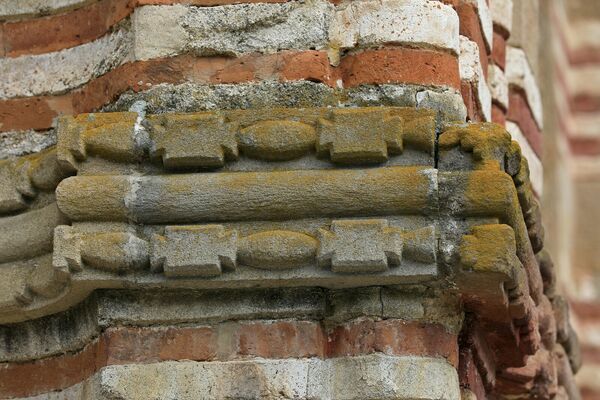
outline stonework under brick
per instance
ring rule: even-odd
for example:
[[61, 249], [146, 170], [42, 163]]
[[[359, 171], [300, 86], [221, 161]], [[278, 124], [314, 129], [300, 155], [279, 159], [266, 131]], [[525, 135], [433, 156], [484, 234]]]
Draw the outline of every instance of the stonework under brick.
[[[474, 358], [482, 360], [472, 374], [482, 377], [485, 394], [525, 393], [533, 383], [548, 392], [565, 385], [532, 362], [555, 364], [557, 346], [563, 345], [575, 371], [579, 364], [574, 334], [557, 335], [554, 283], [544, 281], [536, 255], [543, 248], [543, 233], [529, 177], [528, 163], [508, 132], [496, 125], [452, 123], [440, 118], [441, 112], [411, 108], [367, 107], [362, 108], [281, 108], [150, 115], [144, 112], [98, 113], [61, 118], [57, 127], [58, 145], [43, 158], [29, 156], [4, 167], [10, 183], [3, 188], [4, 213], [22, 210], [21, 215], [2, 218], [14, 247], [0, 252], [4, 270], [11, 274], [0, 304], [0, 321], [12, 324], [5, 332], [5, 362], [0, 370], [0, 390], [4, 397], [26, 397], [60, 390], [91, 393], [92, 398], [136, 398], [150, 390], [158, 396], [187, 396], [172, 384], [190, 375], [206, 374], [206, 383], [185, 382], [186, 393], [223, 398], [238, 390], [277, 390], [304, 398], [457, 398], [465, 366], [459, 356], [460, 343], [466, 340]], [[20, 330], [41, 344], [45, 329], [34, 319], [67, 312], [85, 299], [92, 305], [74, 312], [70, 355], [61, 354], [70, 341], [60, 335], [54, 350], [17, 338]], [[300, 289], [326, 288], [308, 313], [295, 302], [289, 303], [287, 314], [276, 311], [285, 297], [253, 294], [252, 290]], [[163, 296], [166, 291], [186, 297], [191, 290], [208, 294], [189, 303], [205, 311], [216, 306], [213, 317], [194, 317]], [[259, 383], [236, 384], [228, 377], [250, 368], [262, 377]], [[134, 297], [133, 301], [116, 298], [106, 311], [99, 293], [112, 289]], [[242, 302], [257, 301], [254, 311], [228, 307], [232, 296]], [[59, 214], [47, 222], [49, 230], [40, 230], [38, 212]], [[169, 372], [161, 385], [146, 380], [164, 368]], [[26, 248], [27, 241], [52, 238], [47, 247]], [[135, 300], [139, 293], [151, 293], [150, 308]], [[53, 164], [57, 174], [41, 179], [37, 176]], [[374, 385], [352, 387], [355, 375]], [[42, 203], [18, 203], [36, 195]], [[516, 386], [505, 381], [525, 374]], [[369, 287], [396, 287], [391, 293]], [[37, 186], [55, 193], [37, 192]], [[275, 373], [285, 366], [286, 376]]]
[[[544, 20], [563, 21], [539, 1], [483, 0], [282, 1], [278, 0], [4, 0], [0, 9], [0, 248], [0, 398], [120, 400], [131, 399], [580, 399], [575, 374], [587, 359], [579, 379], [589, 393], [596, 361], [586, 340], [582, 356], [563, 293], [565, 256], [552, 263], [557, 223], [550, 214], [550, 246], [546, 245], [539, 202], [558, 190], [545, 176], [548, 137], [561, 125], [571, 132], [566, 147], [591, 155], [595, 118], [581, 115], [556, 121], [543, 81], [569, 63], [579, 64], [581, 74], [559, 74], [562, 89], [576, 91], [563, 102], [577, 112], [595, 111], [596, 93], [585, 81], [596, 77], [589, 43], [566, 29], [564, 41], [544, 40]], [[557, 62], [544, 59], [544, 50], [580, 42], [585, 43]], [[576, 31], [594, 33], [594, 26], [582, 22]]]

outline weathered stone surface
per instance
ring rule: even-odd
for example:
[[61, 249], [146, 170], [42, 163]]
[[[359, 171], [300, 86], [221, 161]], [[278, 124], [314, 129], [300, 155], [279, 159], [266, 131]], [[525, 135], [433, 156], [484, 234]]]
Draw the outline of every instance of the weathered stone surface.
[[458, 55], [459, 49], [458, 37], [459, 25], [458, 16], [452, 8], [429, 1], [399, 0], [386, 0], [381, 2], [369, 1], [344, 4], [337, 8], [329, 33], [329, 38], [333, 49], [340, 50], [359, 46], [377, 46], [387, 43], [408, 44], [412, 46], [435, 47], [452, 51]]
[[[138, 177], [118, 176], [82, 176], [67, 178], [57, 187], [57, 202], [62, 212], [74, 221], [125, 221], [132, 220], [148, 223], [161, 223], [244, 220], [261, 218], [282, 219], [324, 216], [339, 216], [428, 213], [431, 201], [435, 201], [434, 181], [436, 170], [428, 169], [397, 167], [389, 167], [366, 170], [312, 170], [260, 172], [214, 173]], [[352, 193], [352, 196], [340, 197], [338, 193]]]
[[182, 18], [188, 13], [189, 8], [182, 5], [175, 4], [171, 6], [147, 6], [138, 8], [135, 10], [131, 19], [132, 23], [132, 30], [135, 35], [133, 50], [136, 60], [145, 60], [155, 58], [172, 56], [180, 53], [188, 40], [188, 36], [184, 28], [181, 23]]
[[0, 72], [4, 78], [0, 83], [0, 98], [33, 96], [50, 93], [58, 93], [72, 89], [98, 76], [127, 61], [130, 55], [132, 39], [128, 29], [120, 29], [115, 32], [92, 42], [56, 52], [39, 55], [30, 55], [14, 58], [0, 58]]
[[[61, 138], [58, 147], [59, 160], [65, 166], [76, 167], [90, 155], [113, 161], [134, 161], [161, 160], [165, 169], [171, 169], [223, 167], [227, 161], [236, 161], [240, 150], [245, 157], [270, 161], [282, 161], [304, 157], [312, 157], [316, 147], [317, 155], [339, 163], [362, 162], [384, 162], [403, 152], [405, 147], [413, 151], [422, 152], [425, 160], [433, 157], [436, 124], [434, 116], [431, 112], [402, 109], [386, 109], [372, 107], [361, 109], [314, 109], [306, 113], [300, 111], [281, 108], [251, 112], [238, 110], [187, 114], [144, 116], [137, 117], [133, 112], [125, 113], [90, 114], [61, 120], [59, 128]], [[107, 127], [103, 130], [97, 127], [103, 121]], [[102, 137], [105, 143], [97, 143], [97, 137]]]
[[[527, 163], [508, 133], [494, 124], [452, 124], [442, 112], [388, 108], [340, 109], [281, 109], [229, 110], [196, 114], [145, 116], [150, 104], [139, 102], [130, 113], [89, 115], [63, 121], [57, 159], [79, 175], [62, 181], [57, 190], [57, 204], [74, 225], [56, 227], [52, 257], [14, 260], [2, 266], [12, 277], [1, 298], [0, 322], [16, 322], [61, 311], [98, 292], [98, 326], [207, 323], [242, 318], [295, 318], [305, 314], [322, 321], [332, 341], [308, 326], [282, 321], [248, 324], [236, 331], [231, 321], [218, 328], [218, 344], [213, 343], [214, 330], [204, 328], [205, 347], [187, 341], [184, 331], [173, 333], [172, 340], [213, 365], [238, 363], [237, 357], [334, 356], [327, 361], [317, 360], [330, 377], [318, 382], [327, 390], [314, 398], [443, 398], [452, 384], [458, 398], [456, 334], [464, 328], [486, 386], [493, 387], [495, 378], [522, 379], [525, 387], [536, 379], [525, 362], [528, 354], [539, 358], [558, 339], [577, 362], [577, 345], [569, 327], [555, 327], [553, 311], [535, 254], [542, 246], [537, 204], [533, 198]], [[443, 392], [421, 385], [419, 379], [431, 380], [432, 369], [411, 362], [401, 367], [368, 358], [372, 352], [395, 356], [409, 354], [420, 351], [446, 365], [454, 378], [444, 379]], [[444, 92], [411, 89], [401, 93], [389, 87], [370, 86], [351, 92], [331, 91], [332, 96], [346, 96], [344, 101], [371, 101], [372, 96], [395, 96], [415, 105], [446, 98]], [[130, 379], [106, 386], [101, 372], [86, 382], [88, 393], [132, 399], [156, 383], [167, 395], [186, 396], [159, 379], [129, 391]], [[14, 186], [25, 197], [53, 189], [58, 173], [45, 174], [31, 163], [15, 163], [11, 170], [24, 174]], [[107, 360], [138, 363], [131, 366], [109, 366], [103, 370], [145, 369], [137, 362], [178, 359], [186, 354], [163, 344], [161, 354], [109, 353]], [[438, 328], [421, 328], [391, 319], [404, 319], [437, 324]], [[162, 336], [152, 330], [138, 332], [150, 343], [159, 343]], [[396, 336], [410, 332], [420, 339], [405, 343]], [[38, 347], [28, 350], [30, 354], [56, 354]], [[280, 297], [292, 289], [298, 292], [280, 303]], [[226, 395], [239, 393], [233, 385], [224, 389]], [[34, 207], [46, 202], [45, 195], [37, 196]], [[342, 357], [361, 358], [358, 367]], [[113, 343], [126, 343], [124, 330]], [[344, 381], [336, 380], [336, 370], [344, 370]], [[220, 385], [219, 376], [206, 384]], [[184, 173], [170, 173], [179, 168], [190, 169]], [[270, 289], [252, 294], [250, 288]], [[302, 331], [303, 344], [294, 344]], [[288, 344], [298, 352], [286, 354]], [[452, 333], [448, 342], [441, 329]], [[213, 373], [202, 366], [206, 379]], [[246, 392], [255, 388], [244, 381]], [[276, 381], [288, 379], [280, 372]], [[351, 319], [343, 328], [335, 325]], [[256, 396], [264, 394], [259, 384]]]
[[135, 125], [138, 117], [136, 113], [131, 112], [127, 113], [108, 113], [84, 114], [73, 117], [65, 117], [60, 120], [57, 128], [59, 139], [57, 147], [57, 159], [63, 168], [75, 170], [79, 162], [85, 160], [88, 155], [97, 155], [119, 161], [135, 161], [139, 156], [140, 148], [136, 136]]
[[188, 36], [186, 49], [200, 55], [211, 54], [222, 54], [235, 55], [248, 52], [274, 52], [284, 49], [295, 49], [322, 48], [326, 46], [328, 28], [334, 7], [328, 2], [320, 0], [312, 0], [307, 2], [292, 2], [280, 4], [249, 4], [233, 5], [205, 8], [192, 8], [183, 16], [182, 23]]
[[0, 133], [0, 159], [5, 159], [11, 157], [16, 157], [32, 153], [36, 153], [56, 144], [56, 135], [54, 129], [40, 132], [32, 130], [10, 131]]
[[523, 157], [527, 160], [530, 177], [530, 181], [533, 189], [538, 196], [543, 195], [543, 167], [540, 159], [532, 148], [528, 140], [526, 139], [518, 125], [510, 121], [507, 121], [506, 126], [507, 131], [511, 134], [512, 138], [519, 144]]
[[55, 226], [65, 223], [66, 219], [58, 209], [55, 203], [42, 208], [24, 213], [0, 219], [0, 262], [6, 262], [30, 258], [35, 256], [44, 254], [52, 251], [52, 239]]
[[40, 14], [46, 14], [50, 11], [55, 12], [84, 4], [86, 0], [10, 0], [3, 2], [0, 6], [0, 19], [10, 19]]
[[240, 263], [258, 268], [276, 270], [280, 269], [297, 268], [314, 263], [318, 246], [318, 242], [314, 237], [298, 232], [279, 230], [273, 230], [258, 233], [242, 238], [239, 242], [237, 257]]
[[433, 147], [433, 137], [432, 133], [436, 128], [433, 120], [424, 117], [422, 121], [414, 120], [405, 122], [401, 115], [390, 115], [384, 111], [378, 112], [366, 109], [360, 115], [354, 110], [341, 110], [331, 111], [331, 118], [319, 120], [318, 131], [317, 151], [319, 154], [328, 153], [333, 161], [342, 163], [357, 162], [382, 162], [389, 158], [388, 154], [401, 153], [404, 147], [405, 138], [418, 148], [428, 151]]
[[207, 225], [205, 226], [188, 226], [166, 227], [164, 236], [154, 236], [152, 243], [152, 254], [151, 265], [154, 270], [163, 270], [166, 276], [176, 277], [191, 276], [207, 277], [221, 274], [223, 269], [235, 269], [237, 257], [237, 232], [226, 231], [224, 227], [219, 225]]
[[441, 113], [444, 120], [465, 122], [466, 112], [461, 95], [457, 91], [448, 89], [433, 90], [429, 88], [416, 85], [400, 84], [364, 85], [359, 87], [343, 90], [338, 96], [337, 91], [322, 83], [303, 81], [282, 83], [269, 81], [249, 84], [245, 83], [235, 84], [207, 85], [188, 83], [177, 85], [161, 84], [139, 93], [123, 93], [115, 103], [106, 107], [106, 111], [127, 111], [137, 101], [144, 101], [147, 105], [147, 113], [188, 112], [215, 109], [236, 109], [286, 107], [308, 107], [341, 105], [346, 106], [394, 106], [415, 107], [435, 110]]
[[[516, 255], [516, 250], [514, 233], [510, 227], [506, 225], [481, 225], [473, 228], [472, 234], [464, 236], [460, 252], [461, 264], [465, 270], [488, 277], [497, 282], [510, 282], [510, 288], [515, 289], [522, 294], [522, 289], [518, 289], [525, 287], [527, 283], [522, 281], [517, 281], [524, 276], [519, 275], [517, 271], [522, 267]], [[481, 291], [482, 287], [478, 287], [477, 292], [483, 295]]]
[[163, 117], [159, 116], [149, 119], [149, 135], [152, 142], [150, 150], [151, 157], [161, 157], [165, 168], [205, 167], [218, 167], [223, 165], [226, 159], [235, 159], [239, 155], [235, 135], [237, 128], [236, 123], [230, 123], [217, 114], [197, 114], [195, 115], [182, 115]]
[[470, 82], [476, 90], [477, 101], [486, 121], [491, 121], [491, 96], [482, 68], [479, 53], [479, 49], [477, 43], [468, 39], [466, 36], [460, 36], [460, 48], [459, 63], [461, 80]]
[[452, 366], [438, 359], [423, 357], [395, 357], [379, 355], [348, 357], [323, 361], [316, 359], [265, 360], [201, 363], [189, 362], [165, 362], [156, 364], [115, 366], [105, 367], [87, 383], [91, 393], [100, 393], [102, 399], [132, 399], [154, 397], [166, 398], [175, 397], [182, 399], [203, 397], [222, 398], [235, 398], [239, 397], [255, 399], [267, 397], [277, 398], [364, 399], [391, 399], [406, 398], [435, 399], [459, 399], [459, 387], [456, 372]]
[[274, 121], [262, 121], [244, 128], [238, 132], [238, 141], [241, 151], [248, 157], [266, 160], [280, 161], [289, 160], [303, 156], [313, 150], [316, 140], [316, 135], [314, 127], [308, 124], [300, 122], [286, 120], [282, 121], [272, 120]]
[[401, 263], [403, 242], [400, 230], [388, 227], [386, 220], [341, 221], [332, 221], [331, 230], [319, 230], [320, 244], [318, 258], [320, 264], [325, 265], [330, 264], [333, 271], [337, 272], [358, 273], [379, 272], [387, 270], [390, 265], [397, 265]]
[[435, 262], [436, 255], [435, 230], [431, 227], [411, 232], [404, 232], [400, 229], [388, 226], [387, 220], [337, 220], [332, 222], [330, 230], [320, 229], [319, 234], [320, 243], [317, 258], [319, 264], [329, 266], [336, 272], [357, 273], [380, 272], [385, 270], [402, 262], [404, 247], [409, 258], [423, 262]]

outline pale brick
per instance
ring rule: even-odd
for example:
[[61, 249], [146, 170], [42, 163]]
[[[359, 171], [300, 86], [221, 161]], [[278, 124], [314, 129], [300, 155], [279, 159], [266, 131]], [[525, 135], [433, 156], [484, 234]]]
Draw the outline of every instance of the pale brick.
[[530, 108], [539, 127], [543, 128], [543, 116], [541, 95], [540, 90], [533, 72], [528, 60], [527, 56], [523, 50], [515, 47], [507, 47], [506, 77], [509, 84], [517, 87], [524, 91]]
[[330, 29], [329, 39], [333, 46], [340, 49], [351, 48], [357, 46], [374, 46], [392, 42], [428, 47], [433, 47], [450, 50], [455, 53], [459, 54], [459, 41], [458, 37], [459, 23], [457, 14], [452, 8], [434, 1], [400, 0], [392, 0], [351, 2], [337, 9], [334, 20]]
[[491, 121], [491, 94], [488, 86], [485, 80], [479, 56], [478, 44], [461, 35], [460, 40], [461, 49], [459, 59], [459, 64], [461, 80], [469, 82], [473, 85], [476, 90], [476, 95], [484, 117], [486, 121]]

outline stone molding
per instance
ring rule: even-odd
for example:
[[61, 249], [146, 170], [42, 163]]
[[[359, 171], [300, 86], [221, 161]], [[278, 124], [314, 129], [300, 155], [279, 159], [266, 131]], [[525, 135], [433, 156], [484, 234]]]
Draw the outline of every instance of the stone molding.
[[[469, 323], [463, 327], [464, 335], [473, 342], [480, 372], [489, 391], [496, 391], [496, 377], [517, 376], [542, 352], [552, 352], [556, 343], [563, 345], [577, 369], [577, 346], [570, 329], [565, 327], [558, 343], [555, 328], [561, 304], [554, 292], [551, 265], [537, 260], [544, 245], [539, 206], [531, 187], [527, 161], [507, 131], [495, 124], [450, 124], [439, 120], [433, 111], [388, 107], [340, 109], [283, 109], [220, 111], [186, 114], [101, 113], [64, 118], [59, 122], [55, 162], [62, 174], [77, 174], [62, 180], [55, 189], [59, 218], [47, 223], [55, 227], [52, 256], [28, 253], [22, 245], [22, 255], [3, 254], [9, 282], [0, 305], [0, 322], [15, 323], [63, 311], [77, 304], [97, 290], [114, 289], [122, 291], [187, 290], [312, 287], [336, 289], [387, 286], [434, 288], [462, 299]], [[0, 219], [0, 225], [31, 213], [36, 210]], [[551, 379], [543, 375], [531, 379]]]

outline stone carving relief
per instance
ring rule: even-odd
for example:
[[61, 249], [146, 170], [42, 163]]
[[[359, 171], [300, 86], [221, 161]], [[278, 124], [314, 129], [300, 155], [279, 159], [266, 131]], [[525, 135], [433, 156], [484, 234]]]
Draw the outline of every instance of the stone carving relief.
[[366, 286], [415, 285], [448, 291], [462, 297], [466, 310], [486, 327], [478, 340], [518, 349], [515, 353], [495, 353], [492, 358], [502, 365], [520, 365], [543, 346], [550, 324], [537, 323], [545, 309], [559, 308], [559, 301], [549, 302], [550, 285], [548, 262], [537, 260], [544, 243], [538, 205], [529, 182], [527, 162], [505, 130], [493, 124], [446, 124], [433, 111], [387, 107], [374, 108], [237, 110], [144, 116], [133, 113], [102, 113], [63, 118], [58, 125], [58, 146], [42, 154], [0, 164], [0, 264], [6, 278], [0, 300], [0, 323], [14, 323], [66, 310], [87, 298], [94, 290], [223, 289], [295, 287], [349, 288]]

